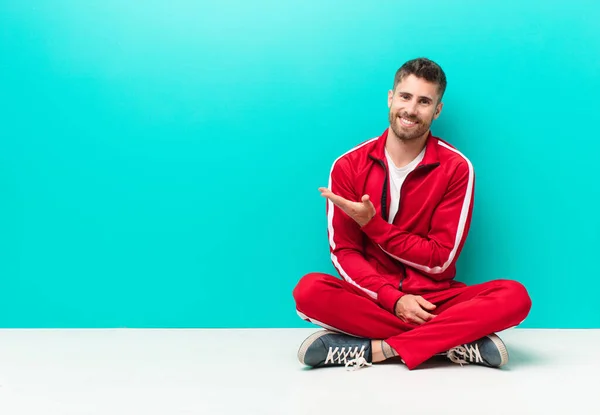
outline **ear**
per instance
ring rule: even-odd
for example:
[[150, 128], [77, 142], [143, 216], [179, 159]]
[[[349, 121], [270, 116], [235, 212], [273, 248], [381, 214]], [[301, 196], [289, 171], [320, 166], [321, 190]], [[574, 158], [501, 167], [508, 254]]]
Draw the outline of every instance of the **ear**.
[[393, 90], [389, 90], [388, 93], [388, 108], [391, 108], [392, 101], [394, 92]]
[[434, 115], [433, 119], [437, 119], [441, 113], [443, 107], [443, 103], [441, 101], [437, 106]]

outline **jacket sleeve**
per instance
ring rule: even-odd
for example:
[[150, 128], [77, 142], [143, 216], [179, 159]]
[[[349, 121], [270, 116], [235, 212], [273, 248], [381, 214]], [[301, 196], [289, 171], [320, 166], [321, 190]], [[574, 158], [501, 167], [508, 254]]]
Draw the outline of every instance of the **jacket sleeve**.
[[[365, 236], [359, 225], [344, 212], [328, 200], [327, 205], [328, 233], [332, 263], [344, 279], [364, 292], [383, 308], [393, 313], [397, 302], [404, 294], [385, 280], [365, 258], [363, 252], [363, 240]], [[335, 162], [331, 171], [329, 183], [329, 189], [334, 193], [350, 200], [359, 200], [353, 185], [353, 177], [352, 168], [346, 159], [341, 158]]]
[[468, 160], [457, 165], [443, 199], [436, 208], [433, 215], [429, 232], [426, 237], [409, 233], [399, 225], [391, 225], [379, 216], [375, 217], [362, 227], [362, 231], [392, 257], [407, 265], [426, 273], [434, 280], [443, 280], [449, 277], [445, 271], [456, 262], [466, 238], [470, 225], [474, 195], [474, 174], [472, 166]]

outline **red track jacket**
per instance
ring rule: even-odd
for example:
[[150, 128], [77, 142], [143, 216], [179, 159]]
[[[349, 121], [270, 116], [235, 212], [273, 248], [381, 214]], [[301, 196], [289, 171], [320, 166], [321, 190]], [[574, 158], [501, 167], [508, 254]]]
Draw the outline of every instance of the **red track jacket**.
[[387, 223], [390, 199], [390, 187], [387, 161], [385, 155], [386, 130], [381, 136], [364, 142], [338, 158], [333, 164], [330, 175], [329, 190], [351, 201], [359, 201], [363, 194], [368, 194], [377, 211], [377, 215], [361, 228], [357, 223], [331, 202], [327, 200], [328, 232], [332, 262], [342, 277], [361, 290], [387, 310], [394, 312], [396, 303], [403, 294], [418, 294], [446, 289], [454, 285], [463, 284], [455, 281], [455, 263], [466, 239], [471, 219], [474, 194], [474, 170], [469, 160], [450, 145], [430, 133], [426, 143], [424, 159], [407, 177], [402, 186], [399, 210], [393, 224]]

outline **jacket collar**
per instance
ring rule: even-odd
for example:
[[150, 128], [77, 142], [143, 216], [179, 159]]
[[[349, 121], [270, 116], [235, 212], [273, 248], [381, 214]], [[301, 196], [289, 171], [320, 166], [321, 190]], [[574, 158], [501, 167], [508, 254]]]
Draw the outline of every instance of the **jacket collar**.
[[[440, 164], [437, 150], [438, 146], [438, 138], [432, 135], [430, 130], [425, 146], [425, 152], [424, 157], [417, 167], [426, 166], [436, 166]], [[389, 128], [388, 127], [377, 140], [375, 145], [369, 153], [371, 157], [382, 161], [386, 161], [385, 152], [385, 145], [387, 140]]]

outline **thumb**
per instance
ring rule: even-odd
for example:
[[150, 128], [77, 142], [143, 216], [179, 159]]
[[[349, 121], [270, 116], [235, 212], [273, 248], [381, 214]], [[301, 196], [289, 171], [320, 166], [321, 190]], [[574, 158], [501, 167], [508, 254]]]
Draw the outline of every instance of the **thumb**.
[[369, 207], [374, 207], [374, 206], [370, 200], [370, 196], [367, 194], [366, 194], [362, 196], [361, 200], [363, 204]]
[[419, 305], [428, 310], [432, 310], [436, 308], [436, 306], [430, 302], [421, 297], [419, 297], [418, 300]]

